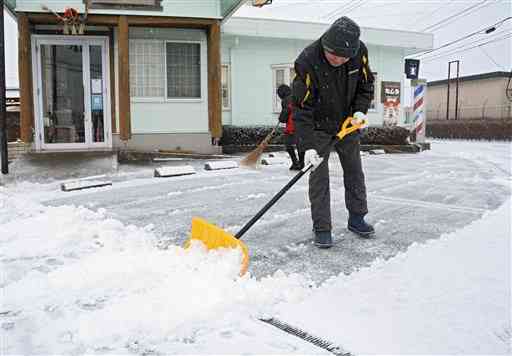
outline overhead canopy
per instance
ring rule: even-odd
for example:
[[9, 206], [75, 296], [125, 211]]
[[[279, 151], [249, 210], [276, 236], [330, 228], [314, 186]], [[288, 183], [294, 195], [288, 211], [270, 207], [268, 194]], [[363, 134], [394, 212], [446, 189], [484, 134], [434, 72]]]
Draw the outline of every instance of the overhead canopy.
[[14, 16], [15, 16], [16, 0], [4, 0], [4, 5], [10, 13]]
[[245, 0], [220, 0], [221, 10], [221, 15], [223, 19], [227, 19], [228, 18], [241, 6], [247, 1]]

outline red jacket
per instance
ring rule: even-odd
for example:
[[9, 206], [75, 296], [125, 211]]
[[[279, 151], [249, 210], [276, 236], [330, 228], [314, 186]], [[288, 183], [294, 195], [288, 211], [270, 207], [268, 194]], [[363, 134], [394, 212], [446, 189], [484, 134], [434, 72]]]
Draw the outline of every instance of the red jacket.
[[293, 106], [292, 102], [291, 97], [287, 97], [281, 101], [282, 109], [282, 110], [279, 117], [279, 121], [286, 124], [284, 132], [286, 134], [294, 134], [295, 132], [295, 127], [293, 119]]

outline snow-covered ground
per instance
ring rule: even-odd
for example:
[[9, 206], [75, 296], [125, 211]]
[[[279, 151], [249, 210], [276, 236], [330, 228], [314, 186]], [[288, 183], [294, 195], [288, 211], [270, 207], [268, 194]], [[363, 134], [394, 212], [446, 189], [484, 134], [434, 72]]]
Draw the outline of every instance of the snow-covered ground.
[[240, 258], [238, 251], [205, 252], [198, 244], [188, 251], [181, 248], [192, 216], [199, 215], [234, 232], [291, 177], [286, 166], [269, 166], [255, 172], [239, 169], [166, 179], [150, 178], [151, 168], [132, 168], [113, 177], [114, 186], [87, 191], [59, 192], [57, 182], [35, 184], [17, 181], [0, 188], [0, 261], [1, 265], [0, 350], [1, 354], [114, 354], [185, 353], [234, 354], [323, 354], [324, 350], [257, 320], [262, 317], [275, 317], [359, 354], [511, 354], [511, 276], [510, 272], [511, 208], [511, 144], [436, 140], [431, 151], [415, 155], [364, 156], [371, 220], [377, 224], [377, 238], [363, 241], [346, 231], [341, 169], [334, 159], [331, 167], [336, 245], [328, 251], [313, 248], [305, 181], [300, 182], [244, 238], [251, 252], [251, 272], [240, 279], [237, 275]]

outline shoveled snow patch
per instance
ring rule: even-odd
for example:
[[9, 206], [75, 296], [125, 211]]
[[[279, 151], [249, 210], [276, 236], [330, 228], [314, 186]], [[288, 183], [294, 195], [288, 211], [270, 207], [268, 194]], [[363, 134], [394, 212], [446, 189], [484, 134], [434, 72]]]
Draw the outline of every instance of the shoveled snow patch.
[[61, 186], [61, 190], [68, 192], [71, 191], [86, 189], [110, 186], [112, 185], [112, 181], [104, 180], [77, 180], [72, 182], [62, 183]]
[[238, 163], [234, 161], [211, 161], [205, 163], [204, 168], [206, 170], [212, 170], [231, 169], [238, 168]]
[[511, 354], [511, 257], [510, 253], [511, 231], [511, 198], [497, 210], [486, 214], [483, 218], [460, 230], [424, 244], [414, 244], [407, 251], [387, 261], [378, 260], [369, 267], [347, 276], [341, 275], [328, 281], [309, 298], [299, 303], [292, 303], [281, 308], [279, 319], [332, 341], [357, 354]]
[[264, 165], [277, 165], [286, 164], [290, 161], [287, 158], [283, 157], [264, 157], [263, 159], [262, 157], [261, 164]]
[[[237, 338], [247, 339], [247, 335], [259, 329], [257, 317], [272, 315], [280, 303], [301, 300], [311, 292], [311, 282], [299, 275], [289, 275], [279, 272], [271, 277], [257, 281], [249, 275], [240, 278], [238, 274], [242, 257], [240, 251], [231, 249], [207, 251], [201, 243], [194, 243], [188, 251], [179, 246], [170, 246], [166, 251], [156, 247], [157, 237], [147, 228], [128, 226], [108, 217], [108, 212], [103, 209], [97, 211], [75, 206], [46, 207], [0, 189], [1, 222], [0, 227], [0, 260], [2, 264], [2, 302], [0, 311], [2, 354], [28, 354], [112, 352], [117, 353], [156, 351], [166, 353], [193, 351], [206, 353], [213, 342], [221, 353], [227, 351], [218, 341], [219, 331], [226, 330], [236, 335], [237, 330], [243, 331]], [[265, 340], [260, 351], [275, 352], [283, 345], [274, 347]], [[230, 347], [239, 350], [234, 342]]]
[[194, 168], [192, 166], [186, 165], [184, 166], [167, 166], [159, 167], [154, 170], [154, 176], [157, 177], [170, 177], [187, 175], [191, 175], [196, 173]]

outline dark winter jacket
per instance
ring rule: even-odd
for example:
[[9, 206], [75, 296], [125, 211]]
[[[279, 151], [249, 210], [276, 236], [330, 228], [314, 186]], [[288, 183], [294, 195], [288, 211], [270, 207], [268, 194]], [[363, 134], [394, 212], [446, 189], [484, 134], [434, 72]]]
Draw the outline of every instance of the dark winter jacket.
[[293, 97], [289, 96], [281, 100], [281, 108], [282, 106], [281, 112], [278, 119], [281, 123], [285, 123], [286, 124], [284, 132], [286, 134], [294, 134], [295, 132], [295, 126], [293, 120], [293, 107], [292, 98]]
[[[339, 130], [344, 120], [349, 116], [358, 111], [366, 113], [373, 98], [374, 88], [374, 78], [369, 66], [367, 49], [362, 41], [357, 55], [346, 63], [338, 67], [330, 66], [325, 56], [319, 39], [303, 50], [295, 62], [295, 68], [296, 76], [293, 81], [292, 90], [294, 105], [294, 119], [296, 131], [305, 150], [313, 148], [319, 151], [322, 147], [317, 147], [314, 137], [313, 131], [318, 129], [334, 136]], [[344, 139], [353, 140], [358, 139], [358, 133], [353, 133]]]

